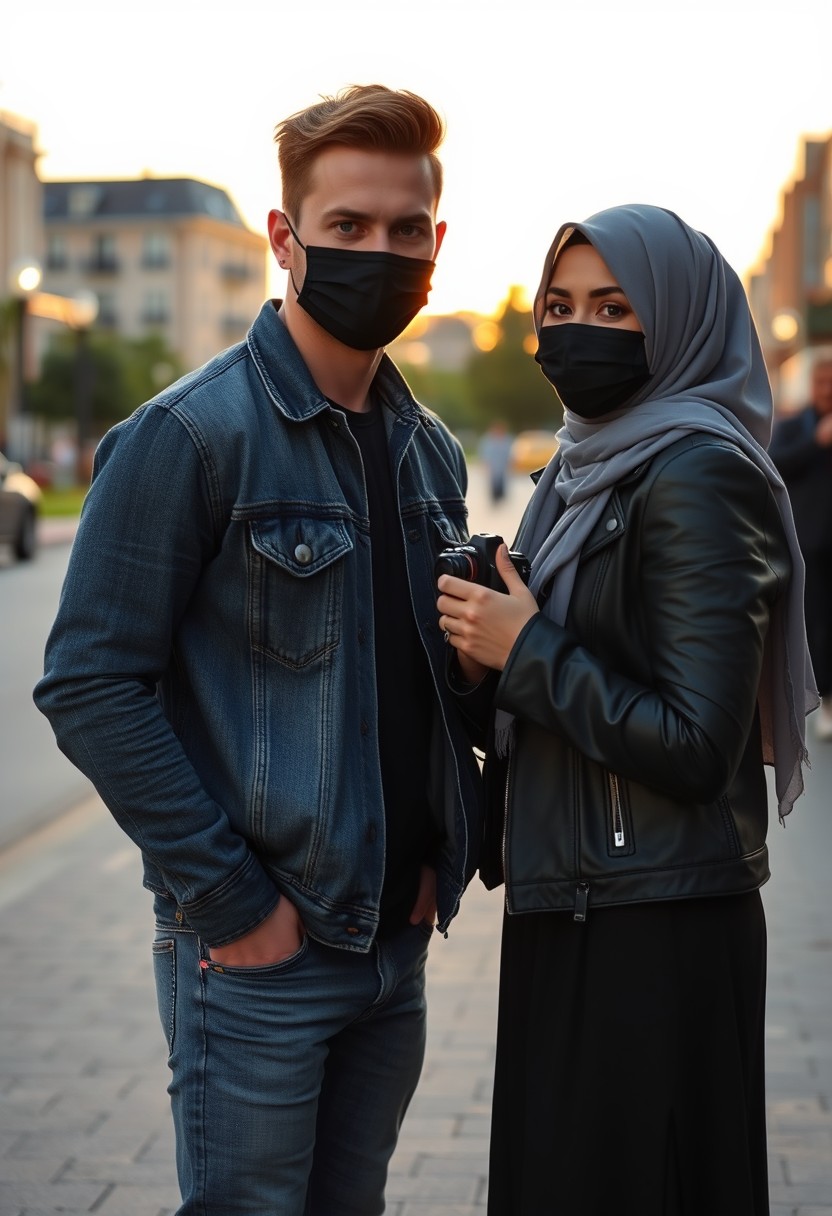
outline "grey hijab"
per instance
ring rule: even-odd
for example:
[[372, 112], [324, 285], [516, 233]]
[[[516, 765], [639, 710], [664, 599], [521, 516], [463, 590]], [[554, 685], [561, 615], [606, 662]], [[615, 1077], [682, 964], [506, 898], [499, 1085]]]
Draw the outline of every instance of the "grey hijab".
[[[803, 788], [802, 764], [808, 761], [805, 745], [805, 717], [819, 702], [807, 650], [803, 614], [803, 566], [784, 483], [766, 452], [772, 424], [772, 397], [761, 350], [741, 282], [711, 241], [664, 208], [630, 204], [599, 212], [585, 222], [563, 225], [548, 252], [534, 308], [536, 331], [540, 331], [546, 291], [558, 251], [573, 230], [582, 233], [598, 252], [625, 293], [644, 331], [646, 354], [651, 377], [626, 408], [589, 423], [566, 410], [558, 452], [541, 477], [522, 522], [516, 543], [532, 560], [531, 589], [536, 593], [552, 580], [552, 590], [542, 611], [562, 625], [565, 621], [582, 546], [602, 515], [615, 483], [691, 431], [717, 435], [733, 443], [761, 469], [770, 483], [788, 538], [794, 570], [787, 597], [777, 607], [768, 632], [759, 695], [765, 762], [773, 765], [780, 817], [787, 815]], [[567, 505], [557, 519], [558, 497]]]

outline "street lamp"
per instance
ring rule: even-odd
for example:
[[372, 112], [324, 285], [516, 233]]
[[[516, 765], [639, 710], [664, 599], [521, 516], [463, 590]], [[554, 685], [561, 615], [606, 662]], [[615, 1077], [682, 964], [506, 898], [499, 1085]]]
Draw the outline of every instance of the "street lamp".
[[76, 336], [74, 383], [77, 447], [76, 480], [87, 481], [86, 452], [92, 429], [92, 400], [94, 384], [94, 367], [89, 353], [88, 332], [96, 320], [99, 310], [99, 301], [94, 292], [80, 289], [68, 303], [67, 322], [74, 331]]
[[8, 288], [15, 304], [15, 350], [10, 398], [9, 428], [11, 433], [13, 420], [17, 423], [17, 442], [14, 446], [21, 450], [14, 454], [21, 457], [24, 463], [31, 453], [31, 435], [23, 429], [28, 426], [26, 392], [27, 314], [29, 298], [38, 291], [42, 278], [42, 270], [37, 260], [31, 257], [16, 259], [9, 269]]

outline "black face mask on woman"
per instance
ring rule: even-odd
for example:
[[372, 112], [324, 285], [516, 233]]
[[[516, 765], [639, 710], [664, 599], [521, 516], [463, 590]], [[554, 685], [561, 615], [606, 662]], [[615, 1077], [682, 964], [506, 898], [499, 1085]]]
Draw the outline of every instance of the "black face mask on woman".
[[373, 350], [384, 346], [399, 336], [426, 303], [435, 262], [391, 253], [303, 245], [287, 219], [287, 223], [295, 240], [306, 253], [306, 272], [303, 284], [299, 291], [292, 275], [292, 283], [298, 295], [298, 303], [326, 331], [343, 344], [358, 350]]
[[539, 344], [535, 358], [567, 409], [584, 419], [593, 420], [624, 406], [650, 378], [644, 346], [644, 335], [640, 332], [569, 322], [541, 328]]

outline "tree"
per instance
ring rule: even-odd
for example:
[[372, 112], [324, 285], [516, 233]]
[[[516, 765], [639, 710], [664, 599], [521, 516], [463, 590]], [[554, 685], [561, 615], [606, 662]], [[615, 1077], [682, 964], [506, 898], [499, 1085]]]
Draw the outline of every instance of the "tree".
[[57, 336], [43, 359], [40, 378], [30, 389], [29, 399], [32, 412], [50, 420], [63, 421], [77, 418], [79, 375], [83, 373], [90, 400], [90, 422], [93, 430], [100, 434], [111, 425], [127, 417], [137, 407], [179, 376], [183, 370], [178, 358], [158, 334], [132, 340], [93, 331], [84, 336], [67, 331]]
[[536, 346], [531, 311], [523, 306], [521, 289], [513, 286], [496, 320], [499, 334], [493, 349], [478, 352], [471, 357], [468, 373], [473, 409], [483, 429], [496, 419], [502, 419], [515, 432], [524, 429], [559, 429], [562, 418], [562, 408], [554, 391], [543, 375], [532, 354]]

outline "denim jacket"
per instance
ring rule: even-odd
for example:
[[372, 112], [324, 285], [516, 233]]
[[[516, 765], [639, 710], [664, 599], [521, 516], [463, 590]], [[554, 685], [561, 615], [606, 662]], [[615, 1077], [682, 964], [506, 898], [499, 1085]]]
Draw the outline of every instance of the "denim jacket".
[[[378, 744], [369, 520], [360, 454], [342, 412], [329, 404], [314, 383], [273, 302], [267, 301], [244, 341], [176, 383], [109, 432], [101, 443], [36, 697], [66, 755], [90, 778], [118, 822], [143, 851], [146, 887], [173, 896], [187, 922], [211, 945], [223, 945], [254, 929], [286, 892], [313, 937], [337, 947], [366, 952], [374, 938], [384, 869], [384, 815]], [[414, 613], [434, 677], [436, 696], [428, 776], [430, 805], [445, 842], [437, 860], [439, 924], [444, 931], [477, 864], [481, 831], [480, 783], [476, 762], [445, 685], [443, 641], [437, 623], [433, 562], [441, 546], [466, 538], [465, 460], [447, 429], [419, 406], [386, 355], [374, 381], [384, 405]]]

